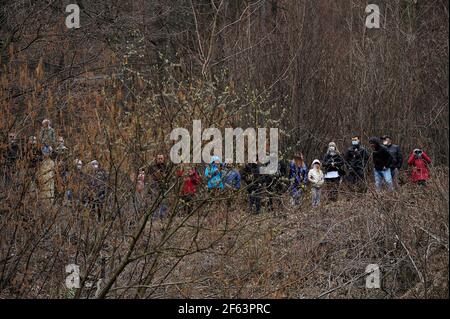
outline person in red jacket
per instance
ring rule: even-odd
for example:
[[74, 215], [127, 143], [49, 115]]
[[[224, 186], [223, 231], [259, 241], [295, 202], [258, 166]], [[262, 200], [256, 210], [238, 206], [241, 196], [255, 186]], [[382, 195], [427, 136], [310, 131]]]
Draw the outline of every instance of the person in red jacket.
[[411, 178], [412, 182], [416, 183], [419, 185], [425, 186], [427, 181], [429, 177], [429, 172], [428, 165], [431, 164], [431, 159], [423, 150], [419, 149], [415, 149], [410, 155], [408, 161], [408, 165], [412, 167], [412, 171]]
[[176, 174], [184, 179], [182, 180], [181, 199], [185, 203], [184, 212], [187, 214], [189, 214], [191, 206], [191, 202], [195, 196], [197, 192], [197, 187], [200, 183], [200, 177], [198, 173], [195, 168], [189, 167], [179, 169]]

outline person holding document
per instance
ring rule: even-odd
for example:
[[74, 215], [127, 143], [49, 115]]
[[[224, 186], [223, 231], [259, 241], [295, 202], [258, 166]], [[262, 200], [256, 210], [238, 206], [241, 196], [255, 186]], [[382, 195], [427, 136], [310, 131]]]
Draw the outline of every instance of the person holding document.
[[322, 162], [323, 167], [325, 175], [325, 183], [327, 192], [327, 196], [329, 200], [333, 201], [337, 201], [338, 197], [338, 191], [341, 180], [341, 177], [345, 174], [344, 167], [344, 160], [342, 156], [337, 147], [335, 142], [330, 142], [326, 153]]

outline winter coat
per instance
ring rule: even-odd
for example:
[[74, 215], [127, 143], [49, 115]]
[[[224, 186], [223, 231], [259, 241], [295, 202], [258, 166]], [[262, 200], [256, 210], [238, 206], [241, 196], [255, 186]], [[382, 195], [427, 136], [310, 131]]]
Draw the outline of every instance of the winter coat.
[[294, 191], [299, 189], [302, 185], [306, 185], [308, 180], [308, 168], [306, 164], [304, 164], [300, 167], [296, 165], [294, 161], [291, 161], [290, 165], [289, 178], [292, 182], [291, 186]]
[[322, 162], [322, 166], [324, 169], [325, 174], [331, 172], [336, 171], [340, 174], [338, 175], [341, 176], [345, 174], [344, 165], [344, 160], [340, 153], [336, 153], [334, 154], [328, 153], [324, 156], [324, 158]]
[[392, 144], [388, 146], [386, 146], [386, 147], [392, 157], [392, 162], [390, 168], [395, 169], [395, 168], [399, 169], [402, 167], [403, 161], [403, 156], [401, 152], [400, 147], [397, 145]]
[[312, 185], [312, 187], [319, 188], [324, 184], [324, 174], [321, 169], [318, 170], [314, 168], [312, 169], [310, 169], [308, 173], [308, 180]]
[[215, 189], [213, 188], [223, 189], [224, 187], [222, 180], [222, 173], [220, 167], [216, 165], [218, 164], [212, 163], [208, 165], [208, 166], [205, 170], [205, 176], [208, 180], [208, 189]]
[[86, 175], [89, 191], [88, 199], [93, 202], [98, 203], [103, 202], [106, 196], [107, 183], [108, 177], [107, 173], [103, 169], [99, 169], [90, 174]]
[[265, 183], [264, 182], [264, 175], [260, 174], [260, 165], [255, 163], [250, 163], [246, 164], [241, 173], [242, 178], [243, 178], [247, 185], [247, 191], [250, 193], [260, 193], [263, 191]]
[[14, 143], [15, 144], [10, 144], [6, 150], [5, 159], [5, 165], [7, 168], [12, 169], [15, 165], [20, 155], [19, 153], [20, 151], [18, 144]]
[[150, 191], [155, 194], [160, 192], [164, 192], [166, 190], [167, 186], [165, 182], [166, 177], [169, 173], [170, 169], [167, 164], [163, 163], [154, 163], [154, 164], [150, 166], [148, 170], [147, 175], [152, 176], [152, 179]]
[[408, 165], [413, 167], [412, 168], [411, 179], [413, 182], [423, 181], [428, 180], [429, 176], [429, 170], [428, 165], [431, 164], [431, 160], [429, 156], [424, 152], [422, 152], [422, 156], [421, 157], [417, 157], [414, 153], [411, 153], [408, 160]]
[[367, 165], [368, 160], [369, 158], [369, 154], [365, 148], [361, 146], [354, 146], [352, 145], [346, 152], [344, 157], [348, 168], [351, 172], [361, 173]]
[[229, 188], [236, 189], [240, 189], [241, 185], [241, 176], [239, 172], [237, 170], [233, 169], [228, 169], [230, 170], [226, 170], [224, 174], [224, 182], [226, 187]]
[[387, 148], [380, 143], [379, 139], [375, 138], [373, 138], [369, 141], [375, 145], [375, 148], [372, 154], [373, 160], [373, 162], [375, 170], [380, 171], [385, 169], [383, 168], [390, 168], [391, 166], [392, 161], [392, 157], [390, 153]]
[[44, 128], [45, 127], [41, 128], [41, 129], [39, 137], [40, 137], [40, 141], [43, 145], [48, 146], [54, 146], [56, 142], [56, 138], [55, 131], [52, 127]]
[[201, 179], [199, 175], [195, 169], [193, 169], [186, 172], [182, 170], [178, 171], [177, 173], [180, 177], [183, 176], [182, 196], [183, 195], [195, 195], [197, 192], [197, 187], [200, 183]]

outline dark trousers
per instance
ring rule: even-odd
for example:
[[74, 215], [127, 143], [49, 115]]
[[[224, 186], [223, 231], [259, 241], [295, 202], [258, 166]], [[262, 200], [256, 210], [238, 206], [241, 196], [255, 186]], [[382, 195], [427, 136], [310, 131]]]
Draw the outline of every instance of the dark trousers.
[[361, 192], [365, 193], [367, 189], [364, 178], [364, 172], [362, 171], [355, 171], [351, 170], [348, 175], [346, 179], [351, 189], [355, 191]]
[[338, 190], [340, 183], [340, 177], [336, 177], [338, 178], [331, 178], [325, 179], [327, 194], [327, 198], [332, 201], [337, 201], [338, 197]]
[[260, 194], [252, 193], [250, 193], [249, 196], [249, 204], [250, 212], [253, 213], [253, 208], [255, 205], [255, 213], [258, 214], [260, 213], [261, 209], [261, 198]]

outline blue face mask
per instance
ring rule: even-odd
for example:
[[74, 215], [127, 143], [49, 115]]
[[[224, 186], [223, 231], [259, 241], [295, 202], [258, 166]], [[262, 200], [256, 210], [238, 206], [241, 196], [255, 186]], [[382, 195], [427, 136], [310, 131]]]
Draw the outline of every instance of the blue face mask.
[[355, 146], [359, 145], [359, 141], [352, 141], [352, 145]]

